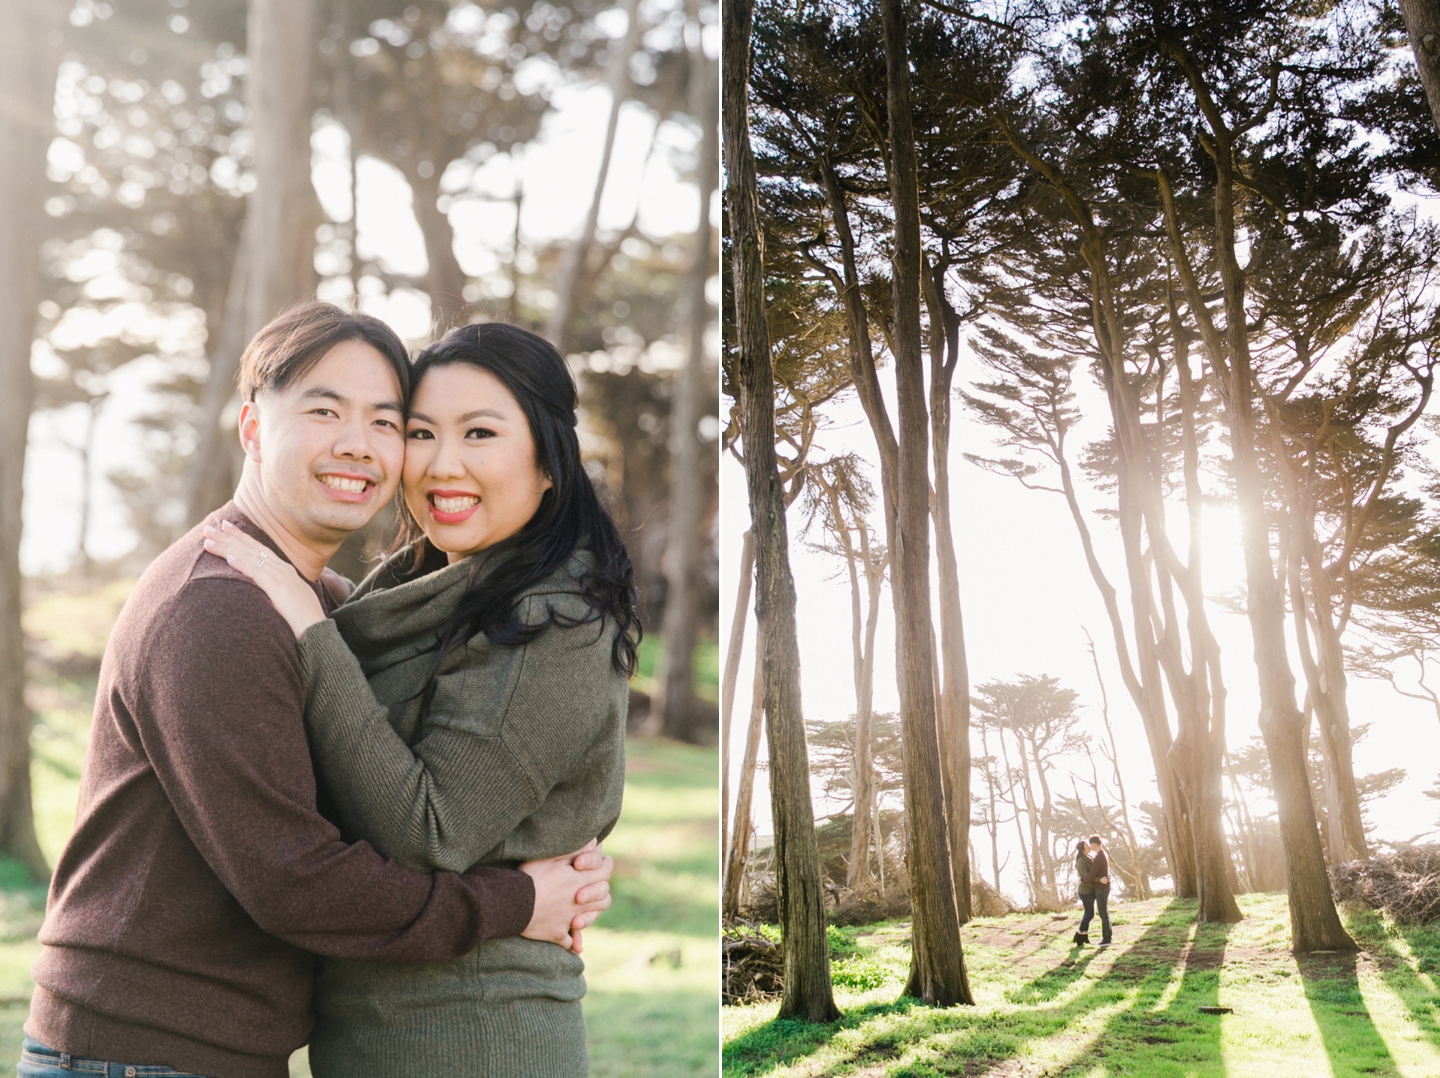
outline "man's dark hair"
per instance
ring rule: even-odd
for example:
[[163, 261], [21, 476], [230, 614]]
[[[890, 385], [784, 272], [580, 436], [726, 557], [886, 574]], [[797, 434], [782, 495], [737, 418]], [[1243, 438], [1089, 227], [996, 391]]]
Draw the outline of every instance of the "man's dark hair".
[[333, 348], [346, 341], [360, 341], [374, 347], [390, 364], [398, 379], [402, 398], [409, 398], [410, 366], [407, 351], [395, 332], [381, 320], [365, 314], [348, 312], [333, 304], [310, 300], [287, 309], [260, 330], [245, 349], [240, 361], [239, 384], [242, 400], [253, 401], [260, 390], [279, 391], [301, 378]]
[[1089, 843], [1101, 846], [1102, 842], [1101, 836], [1097, 834], [1092, 834], [1089, 838]]
[[[425, 349], [416, 360], [412, 382], [417, 388], [430, 369], [464, 364], [492, 374], [511, 392], [526, 417], [535, 447], [536, 463], [551, 481], [533, 517], [515, 535], [493, 547], [491, 571], [468, 589], [441, 636], [437, 667], [444, 655], [480, 632], [499, 645], [520, 645], [535, 639], [550, 626], [596, 623], [601, 634], [613, 625], [612, 661], [615, 668], [629, 676], [635, 672], [641, 629], [635, 608], [637, 595], [632, 565], [617, 527], [601, 503], [582, 464], [576, 428], [577, 389], [560, 353], [539, 335], [505, 323], [483, 323], [460, 327]], [[578, 549], [590, 552], [594, 564], [577, 580], [589, 612], [575, 622], [551, 610], [545, 621], [527, 625], [517, 614], [517, 600], [522, 593], [563, 566]], [[401, 497], [397, 504], [404, 527], [398, 545], [414, 544], [417, 571], [422, 567], [427, 551], [424, 533]]]

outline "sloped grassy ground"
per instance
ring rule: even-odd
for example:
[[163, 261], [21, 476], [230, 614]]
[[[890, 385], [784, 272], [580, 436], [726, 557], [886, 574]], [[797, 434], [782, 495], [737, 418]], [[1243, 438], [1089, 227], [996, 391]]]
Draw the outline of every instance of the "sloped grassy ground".
[[[658, 740], [631, 738], [622, 819], [605, 845], [618, 864], [612, 886], [616, 904], [584, 938], [589, 992], [585, 1000], [593, 1078], [712, 1078], [718, 1074], [718, 751]], [[36, 831], [52, 865], [71, 831], [100, 660], [111, 626], [134, 582], [123, 581], [80, 591], [52, 591], [35, 596], [26, 613], [26, 633], [38, 643], [41, 661], [33, 665], [27, 696], [37, 718], [32, 739]], [[28, 970], [40, 948], [35, 939], [44, 912], [45, 888], [31, 885], [22, 866], [0, 859], [0, 1078], [13, 1077], [32, 985]], [[715, 698], [715, 647], [697, 649], [696, 664], [700, 696]], [[292, 1078], [309, 1078], [303, 1049], [291, 1061]], [[641, 675], [654, 669], [655, 643], [647, 640]]]
[[[1359, 955], [1315, 955], [1298, 960], [1289, 953], [1288, 909], [1283, 894], [1241, 896], [1245, 920], [1233, 926], [1194, 924], [1195, 902], [1160, 899], [1114, 907], [1115, 940], [1112, 949], [1074, 948], [1069, 941], [1079, 917], [1042, 914], [978, 919], [965, 927], [963, 937], [976, 1006], [937, 1011], [898, 998], [909, 959], [908, 926], [893, 922], [830, 931], [841, 1021], [823, 1027], [775, 1021], [773, 1003], [723, 1009], [724, 1075], [965, 1076], [1099, 1078], [1128, 1074], [1148, 1078], [1314, 1078], [1318, 1076], [1402, 1075], [1423, 1078], [1440, 1075], [1440, 1023], [1437, 1019], [1440, 925], [1398, 926], [1367, 909], [1345, 909], [1346, 924], [1363, 949]], [[1234, 1008], [1232, 1015], [1205, 1015], [1197, 1008], [1216, 1005]]]

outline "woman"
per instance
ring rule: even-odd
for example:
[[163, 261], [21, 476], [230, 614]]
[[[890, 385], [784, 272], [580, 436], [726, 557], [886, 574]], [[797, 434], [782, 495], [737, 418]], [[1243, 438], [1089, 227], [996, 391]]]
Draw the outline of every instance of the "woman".
[[[624, 546], [582, 468], [575, 428], [576, 388], [559, 354], [541, 338], [513, 326], [489, 324], [458, 329], [423, 352], [414, 366], [401, 497], [408, 543], [367, 578], [330, 620], [293, 569], [277, 559], [257, 568], [248, 537], [228, 527], [206, 544], [261, 584], [296, 633], [308, 683], [307, 727], [322, 784], [343, 831], [408, 864], [449, 869], [564, 854], [611, 830], [620, 809], [627, 686], [638, 642], [633, 574]], [[586, 1075], [581, 959], [559, 946], [516, 937], [489, 943], [455, 962], [402, 966], [333, 961], [323, 963], [317, 980], [310, 1060], [316, 1078], [450, 1074], [505, 1078]]]
[[1078, 895], [1084, 909], [1080, 928], [1074, 934], [1073, 941], [1076, 946], [1089, 944], [1087, 929], [1094, 912], [1094, 882], [1088, 878], [1091, 866], [1086, 839], [1079, 839], [1076, 844], [1074, 866], [1078, 881]]

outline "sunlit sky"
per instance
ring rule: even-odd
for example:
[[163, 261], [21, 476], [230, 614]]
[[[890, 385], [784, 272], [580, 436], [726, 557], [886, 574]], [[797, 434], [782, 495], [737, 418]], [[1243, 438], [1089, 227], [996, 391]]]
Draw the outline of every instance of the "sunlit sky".
[[[522, 245], [537, 244], [579, 233], [599, 167], [610, 98], [605, 87], [588, 84], [559, 89], [538, 139], [527, 147], [519, 166], [525, 194], [521, 221]], [[657, 128], [654, 114], [633, 101], [622, 107], [614, 155], [600, 210], [600, 230], [624, 228], [638, 211], [638, 223], [645, 235], [665, 237], [694, 230], [698, 208], [697, 189], [675, 171], [680, 159], [694, 148], [694, 129], [669, 121]], [[27, 574], [61, 571], [73, 564], [78, 547], [80, 462], [74, 449], [84, 432], [83, 405], [32, 417], [26, 465], [22, 567]], [[99, 454], [88, 543], [91, 555], [102, 561], [123, 555], [136, 544], [118, 496], [103, 474], [112, 468], [140, 463], [139, 436], [132, 420], [149, 405], [148, 385], [164, 372], [160, 361], [141, 359], [118, 372], [97, 428]], [[419, 275], [426, 267], [423, 240], [414, 216], [410, 188], [396, 168], [366, 156], [357, 167], [359, 246], [364, 257], [377, 257], [391, 272]], [[509, 259], [514, 229], [513, 206], [507, 202], [465, 201], [452, 210], [458, 259], [469, 274], [483, 274]], [[317, 126], [312, 141], [312, 175], [323, 206], [332, 219], [348, 220], [352, 209], [345, 131], [334, 123]], [[429, 333], [429, 301], [419, 292], [399, 288], [390, 295], [364, 295], [362, 308], [388, 321], [405, 339], [416, 343]], [[514, 161], [498, 154], [479, 169], [473, 187], [506, 200], [514, 189]], [[146, 318], [144, 311], [120, 310], [113, 318]], [[713, 27], [707, 29], [706, 48], [715, 52]], [[177, 325], [172, 333], [194, 332], [194, 325]], [[717, 199], [709, 208], [712, 222], [718, 219]]]
[[[1028, 491], [1013, 480], [984, 471], [962, 458], [965, 452], [994, 455], [988, 431], [969, 420], [957, 401], [951, 458], [953, 518], [972, 685], [1022, 674], [1051, 675], [1079, 694], [1087, 731], [1101, 740], [1100, 691], [1086, 646], [1085, 629], [1095, 638], [1130, 803], [1158, 799], [1144, 729], [1121, 681], [1107, 616], [1082, 555], [1079, 539], [1062, 495]], [[1352, 678], [1348, 682], [1352, 722], [1375, 724], [1353, 754], [1357, 774], [1399, 766], [1410, 769], [1405, 782], [1368, 810], [1380, 837], [1399, 841], [1434, 828], [1440, 804], [1422, 796], [1440, 769], [1440, 723], [1430, 705], [1401, 697], [1385, 683]], [[803, 706], [808, 721], [842, 721], [856, 710], [851, 667], [849, 586], [838, 557], [816, 553], [797, 538], [802, 519], [799, 502], [790, 512], [790, 554], [797, 592]], [[1258, 732], [1258, 691], [1247, 619], [1212, 602], [1209, 617], [1220, 645], [1228, 698], [1228, 743], [1237, 748]], [[729, 637], [738, 571], [739, 540], [750, 519], [742, 467], [728, 455], [722, 463], [721, 640]], [[1233, 592], [1243, 584], [1244, 574], [1234, 511], [1207, 509], [1204, 555], [1207, 595]], [[873, 463], [878, 457], [862, 410], [852, 395], [828, 410], [829, 425], [816, 436], [811, 461], [853, 450]], [[890, 591], [886, 586], [877, 636], [875, 710], [898, 711]], [[1077, 372], [1075, 385], [1085, 417], [1071, 442], [1077, 457], [1081, 443], [1104, 436], [1107, 412], [1103, 396], [1087, 376]], [[732, 728], [732, 762], [741, 758], [753, 673], [754, 622], [750, 614]], [[1089, 521], [1100, 557], [1127, 610], [1123, 566], [1117, 526], [1092, 514]], [[1024, 902], [1020, 857], [1002, 827], [1000, 859], [1013, 852], [1001, 879], [1007, 894]], [[756, 829], [767, 836], [770, 830], [769, 790], [757, 784]], [[979, 827], [972, 831], [980, 871], [990, 877], [989, 836]], [[976, 376], [978, 364], [962, 357], [956, 384]], [[1104, 505], [1103, 496], [1082, 488], [1081, 501], [1090, 511]], [[893, 372], [888, 366], [880, 374], [894, 417]], [[1057, 793], [1071, 793], [1069, 776], [1050, 777]], [[834, 811], [816, 786], [816, 814]], [[1298, 701], [1303, 695], [1303, 676], [1293, 655]], [[869, 472], [878, 490], [878, 465]]]

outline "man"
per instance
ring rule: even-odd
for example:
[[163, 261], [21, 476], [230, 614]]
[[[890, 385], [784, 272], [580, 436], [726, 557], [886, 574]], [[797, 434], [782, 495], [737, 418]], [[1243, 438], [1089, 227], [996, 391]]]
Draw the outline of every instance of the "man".
[[1089, 838], [1091, 860], [1089, 868], [1081, 879], [1081, 886], [1093, 885], [1094, 905], [1093, 911], [1090, 903], [1085, 903], [1085, 912], [1076, 936], [1086, 936], [1093, 912], [1098, 912], [1102, 928], [1102, 942], [1097, 946], [1101, 948], [1110, 947], [1112, 940], [1112, 931], [1108, 908], [1108, 898], [1110, 891], [1110, 880], [1108, 870], [1108, 857], [1098, 834], [1092, 834]]
[[[261, 591], [223, 561], [204, 552], [199, 526], [161, 555], [141, 578], [114, 628], [102, 666], [74, 833], [54, 871], [20, 1075], [71, 1074], [86, 1061], [104, 1061], [113, 1075], [158, 1066], [218, 1078], [286, 1078], [290, 1054], [308, 1038], [314, 954], [382, 961], [435, 961], [464, 954], [487, 939], [520, 934], [569, 945], [568, 931], [608, 905], [609, 860], [588, 854], [583, 867], [557, 861], [432, 876], [384, 860], [366, 843], [347, 844], [316, 809], [316, 786], [303, 726], [305, 684], [292, 633]], [[318, 582], [331, 555], [393, 496], [401, 473], [408, 360], [398, 337], [377, 320], [314, 302], [289, 310], [261, 331], [242, 356], [240, 435], [246, 458], [235, 500], [206, 521], [233, 520], [311, 580], [326, 605], [334, 602]]]

